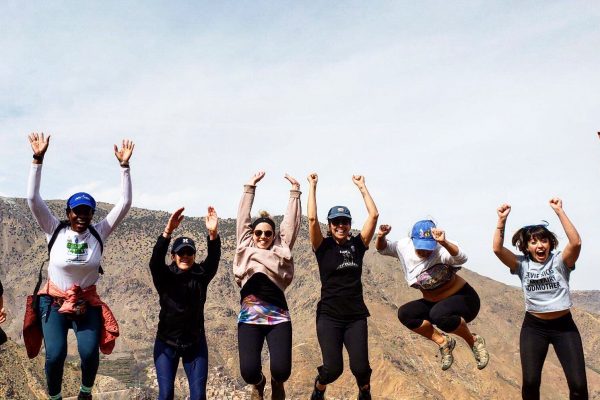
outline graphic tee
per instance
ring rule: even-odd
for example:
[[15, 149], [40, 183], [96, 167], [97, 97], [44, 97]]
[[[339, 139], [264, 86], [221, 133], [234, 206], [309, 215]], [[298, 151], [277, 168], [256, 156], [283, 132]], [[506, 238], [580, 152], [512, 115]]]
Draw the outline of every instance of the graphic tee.
[[543, 313], [548, 312], [560, 311], [568, 309], [573, 305], [570, 296], [569, 281], [571, 270], [564, 263], [561, 252], [556, 252], [551, 254], [545, 263], [538, 263], [533, 261], [527, 256], [517, 256], [519, 265], [512, 273], [520, 277], [526, 305], [526, 311]]
[[369, 312], [364, 302], [362, 283], [361, 279], [364, 253], [367, 249], [363, 242], [362, 237], [359, 235], [350, 237], [345, 243], [339, 244], [331, 237], [325, 238], [315, 253], [318, 262], [321, 284], [321, 299], [318, 304], [317, 315], [324, 314], [330, 317], [343, 320], [354, 320], [369, 317]]

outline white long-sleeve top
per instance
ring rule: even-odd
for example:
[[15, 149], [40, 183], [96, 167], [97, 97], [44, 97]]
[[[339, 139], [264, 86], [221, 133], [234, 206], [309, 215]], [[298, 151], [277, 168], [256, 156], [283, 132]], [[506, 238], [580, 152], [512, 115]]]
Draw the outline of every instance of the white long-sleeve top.
[[[51, 250], [48, 268], [48, 277], [59, 288], [66, 291], [75, 283], [84, 288], [95, 284], [99, 277], [99, 268], [102, 256], [100, 244], [91, 233], [89, 229], [82, 233], [77, 233], [67, 226], [59, 232]], [[46, 235], [46, 241], [50, 240], [54, 231], [60, 223], [59, 219], [53, 215], [39, 194], [41, 180], [42, 164], [31, 164], [28, 182], [27, 201], [34, 217]], [[103, 220], [93, 225], [104, 243], [108, 237], [123, 219], [131, 207], [132, 195], [130, 172], [129, 168], [121, 168], [121, 184], [122, 192], [119, 200]]]

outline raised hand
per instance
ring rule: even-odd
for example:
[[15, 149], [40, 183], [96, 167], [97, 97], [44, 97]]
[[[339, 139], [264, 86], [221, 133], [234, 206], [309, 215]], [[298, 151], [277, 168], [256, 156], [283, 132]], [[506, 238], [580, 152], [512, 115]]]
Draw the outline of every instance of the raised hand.
[[431, 232], [432, 236], [436, 242], [440, 243], [444, 243], [446, 241], [445, 232], [444, 230], [437, 228], [431, 228]]
[[291, 183], [293, 191], [294, 190], [298, 190], [300, 189], [300, 185], [298, 181], [294, 178], [288, 174], [286, 173], [284, 177]]
[[51, 135], [45, 137], [43, 132], [41, 133], [32, 133], [28, 135], [28, 137], [34, 156], [43, 157], [48, 148]]
[[134, 143], [127, 139], [122, 140], [122, 146], [120, 150], [115, 143], [114, 148], [114, 153], [120, 164], [127, 164], [133, 152], [134, 147]]
[[352, 178], [353, 183], [358, 187], [360, 188], [364, 187], [365, 183], [365, 179], [364, 176], [360, 175], [353, 175]]
[[307, 179], [310, 184], [316, 186], [316, 185], [318, 181], [318, 177], [317, 173], [312, 173], [308, 175]]
[[247, 184], [251, 186], [256, 186], [257, 183], [263, 179], [266, 173], [264, 173], [266, 172], [261, 170], [261, 171], [256, 172], [249, 180]]
[[209, 233], [214, 233], [216, 234], [218, 226], [218, 218], [217, 213], [214, 207], [209, 205], [207, 214], [205, 217], [205, 221], [206, 227]]
[[385, 236], [390, 233], [391, 229], [392, 229], [391, 225], [383, 224], [379, 226], [379, 230], [377, 234], [379, 236]]
[[499, 219], [503, 221], [505, 221], [507, 218], [511, 210], [511, 206], [508, 204], [504, 203], [499, 207], [497, 209], [497, 214]]
[[559, 198], [555, 197], [551, 199], [550, 198], [549, 203], [550, 205], [553, 210], [558, 213], [558, 212], [562, 210], [562, 200]]
[[181, 207], [181, 208], [177, 209], [170, 217], [165, 228], [164, 233], [164, 234], [168, 236], [172, 234], [172, 233], [180, 224], [184, 218], [182, 214], [185, 208]]

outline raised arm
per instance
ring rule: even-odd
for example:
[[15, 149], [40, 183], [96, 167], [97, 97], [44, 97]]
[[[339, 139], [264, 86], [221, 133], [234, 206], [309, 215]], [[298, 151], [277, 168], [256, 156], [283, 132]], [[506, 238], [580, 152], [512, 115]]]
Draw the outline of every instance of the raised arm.
[[221, 242], [218, 233], [218, 216], [216, 211], [213, 206], [209, 206], [207, 214], [205, 217], [205, 222], [208, 233], [207, 256], [202, 264], [206, 275], [210, 281], [214, 277], [217, 271], [221, 255]]
[[43, 160], [49, 145], [50, 139], [50, 134], [46, 138], [43, 133], [31, 133], [28, 137], [33, 153], [33, 159], [28, 180], [27, 195], [27, 199], [28, 205], [34, 217], [42, 229], [47, 235], [51, 235], [58, 225], [59, 221], [51, 212], [41, 197], [39, 192], [40, 188]]
[[376, 228], [379, 214], [376, 206], [366, 186], [365, 180], [364, 176], [358, 175], [353, 175], [352, 179], [354, 183], [360, 191], [366, 206], [368, 213], [368, 215], [361, 231], [361, 236], [364, 244], [367, 248], [372, 239]]
[[288, 202], [288, 206], [280, 227], [280, 234], [281, 240], [285, 242], [291, 250], [292, 249], [298, 234], [300, 228], [301, 218], [300, 184], [296, 179], [287, 174], [284, 176], [291, 184], [290, 197]]
[[167, 271], [166, 270], [165, 258], [167, 253], [172, 233], [180, 224], [184, 218], [182, 214], [184, 210], [184, 206], [172, 213], [162, 233], [158, 238], [153, 250], [149, 265], [155, 287], [160, 290], [162, 282], [165, 281], [162, 278]]
[[382, 224], [379, 228], [376, 239], [376, 250], [381, 251], [385, 250], [387, 247], [387, 236], [391, 230], [392, 228], [390, 225]]
[[442, 253], [442, 261], [447, 264], [454, 265], [458, 265], [466, 263], [468, 259], [467, 255], [463, 252], [457, 244], [446, 239], [446, 234], [444, 230], [439, 228], [432, 228], [431, 231], [432, 236], [440, 246], [442, 246], [447, 252], [447, 254]]
[[244, 186], [244, 191], [239, 205], [236, 222], [236, 229], [237, 247], [247, 247], [251, 240], [251, 215], [250, 215], [255, 193], [256, 185], [259, 181], [263, 179], [265, 175], [265, 171], [259, 171], [254, 174]]
[[556, 213], [560, 221], [567, 236], [568, 242], [562, 253], [564, 264], [569, 268], [574, 268], [576, 262], [579, 256], [581, 248], [581, 239], [579, 234], [562, 207], [562, 200], [558, 198], [551, 198], [549, 204]]
[[493, 249], [494, 253], [500, 260], [504, 264], [513, 272], [518, 266], [518, 260], [515, 254], [504, 246], [505, 227], [507, 218], [511, 210], [511, 206], [507, 204], [502, 204], [497, 210], [498, 219], [496, 228], [494, 232], [493, 241]]
[[2, 323], [6, 321], [6, 313], [3, 306], [3, 287], [1, 281], [0, 282], [0, 323]]
[[315, 173], [311, 173], [307, 178], [309, 185], [309, 194], [308, 199], [307, 212], [309, 228], [309, 237], [313, 250], [317, 250], [320, 246], [323, 240], [323, 236], [320, 228], [317, 214], [316, 195], [316, 190], [318, 179], [318, 175]]
[[106, 237], [111, 234], [116, 227], [124, 218], [131, 207], [132, 199], [132, 192], [129, 162], [134, 149], [134, 144], [131, 140], [124, 139], [122, 142], [122, 146], [120, 149], [114, 144], [114, 153], [122, 169], [121, 188], [121, 196], [119, 200], [108, 214], [106, 218], [98, 224], [97, 230]]

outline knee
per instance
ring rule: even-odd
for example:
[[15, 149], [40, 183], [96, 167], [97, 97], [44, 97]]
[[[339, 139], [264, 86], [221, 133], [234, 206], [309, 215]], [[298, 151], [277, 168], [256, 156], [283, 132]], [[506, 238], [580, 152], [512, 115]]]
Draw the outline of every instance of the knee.
[[319, 382], [325, 385], [333, 382], [341, 376], [343, 372], [343, 365], [331, 365], [325, 366], [324, 364], [319, 370]]
[[50, 346], [46, 346], [46, 364], [51, 367], [63, 366], [66, 359], [67, 351], [66, 347], [60, 346], [56, 347]]
[[96, 346], [91, 346], [89, 347], [80, 347], [79, 349], [79, 353], [81, 360], [83, 364], [96, 362], [96, 360], [99, 360], [99, 348]]
[[282, 366], [271, 365], [271, 375], [274, 380], [281, 383], [286, 382], [289, 378], [291, 374], [291, 365], [287, 366], [280, 365]]
[[240, 368], [240, 372], [243, 379], [247, 384], [257, 384], [261, 381], [262, 377], [262, 371], [260, 367], [260, 365], [257, 369], [256, 367], [243, 366]]
[[366, 364], [359, 365], [352, 365], [350, 366], [352, 374], [355, 376], [358, 386], [362, 387], [370, 383], [370, 378], [372, 370], [367, 362]]
[[423, 322], [423, 319], [416, 318], [410, 313], [408, 309], [403, 306], [398, 309], [398, 318], [403, 325], [409, 329], [414, 330], [421, 326]]
[[435, 325], [440, 329], [446, 332], [452, 332], [456, 330], [460, 326], [461, 322], [461, 317], [457, 315], [443, 314], [438, 312], [432, 311], [430, 315], [431, 317], [431, 322]]

